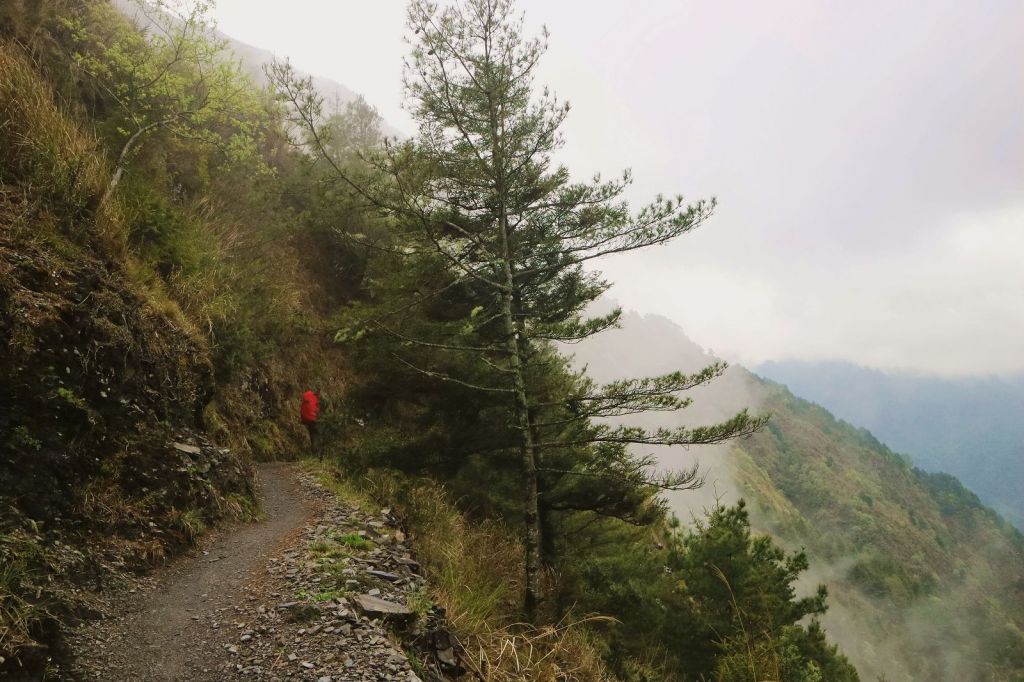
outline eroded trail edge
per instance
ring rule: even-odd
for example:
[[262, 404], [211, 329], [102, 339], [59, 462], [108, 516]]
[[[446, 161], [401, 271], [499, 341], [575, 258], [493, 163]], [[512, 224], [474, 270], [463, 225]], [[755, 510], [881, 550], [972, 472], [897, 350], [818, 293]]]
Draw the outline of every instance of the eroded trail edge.
[[257, 491], [265, 517], [258, 523], [233, 524], [216, 531], [189, 555], [184, 556], [140, 585], [140, 589], [120, 597], [125, 603], [112, 605], [113, 612], [121, 614], [99, 623], [86, 624], [72, 639], [78, 679], [194, 680], [221, 679], [215, 672], [224, 658], [221, 643], [224, 617], [246, 596], [246, 583], [261, 572], [270, 558], [291, 544], [316, 511], [297, 483], [298, 467], [287, 463], [262, 464], [258, 470]]
[[430, 682], [448, 679], [447, 672], [462, 672], [445, 625], [429, 607], [417, 614], [408, 604], [423, 600], [425, 582], [389, 510], [361, 509], [324, 488], [316, 474], [297, 465], [271, 464], [260, 466], [256, 488], [266, 517], [258, 523], [229, 525], [209, 536], [204, 544], [166, 568], [109, 598], [107, 616], [82, 627], [69, 638], [74, 667], [69, 679], [214, 681], [227, 679], [420, 682], [421, 677], [412, 670], [403, 648], [416, 651], [418, 670]]

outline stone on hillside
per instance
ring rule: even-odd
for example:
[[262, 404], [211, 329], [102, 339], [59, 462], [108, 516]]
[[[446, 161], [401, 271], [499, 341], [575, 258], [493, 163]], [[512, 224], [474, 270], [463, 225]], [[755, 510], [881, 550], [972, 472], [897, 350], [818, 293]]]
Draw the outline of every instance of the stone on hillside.
[[320, 609], [316, 606], [312, 604], [300, 604], [287, 610], [285, 618], [287, 621], [295, 623], [307, 623], [311, 622], [320, 616]]
[[372, 569], [367, 571], [367, 573], [372, 576], [391, 582], [397, 581], [401, 579], [401, 576], [381, 570]]
[[379, 597], [368, 594], [363, 594], [355, 597], [356, 606], [366, 615], [370, 617], [390, 616], [407, 617], [414, 613], [407, 606], [386, 600]]
[[178, 442], [174, 442], [173, 447], [178, 451], [192, 455], [197, 455], [201, 454], [201, 449], [196, 446]]

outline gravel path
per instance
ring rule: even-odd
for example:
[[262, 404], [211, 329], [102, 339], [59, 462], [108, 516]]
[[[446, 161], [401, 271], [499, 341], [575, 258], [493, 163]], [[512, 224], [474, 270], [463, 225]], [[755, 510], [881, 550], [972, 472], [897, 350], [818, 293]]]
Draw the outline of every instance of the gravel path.
[[146, 579], [128, 593], [115, 597], [110, 609], [118, 615], [100, 623], [89, 623], [72, 638], [72, 646], [77, 655], [77, 679], [142, 680], [222, 680], [222, 675], [211, 672], [219, 668], [225, 655], [220, 644], [223, 617], [245, 596], [245, 583], [263, 569], [269, 559], [295, 541], [305, 521], [315, 513], [296, 482], [296, 466], [277, 463], [263, 465], [258, 469], [257, 490], [264, 514], [262, 522], [227, 526], [213, 533], [190, 555], [182, 557], [153, 578]]
[[[86, 623], [68, 638], [75, 663], [62, 679], [119, 681], [138, 680], [200, 682], [229, 679], [298, 680], [337, 682], [352, 680], [392, 680], [419, 682], [387, 627], [390, 619], [362, 611], [340, 591], [325, 602], [317, 590], [323, 569], [333, 569], [354, 588], [356, 569], [339, 570], [350, 564], [359, 567], [356, 590], [404, 599], [402, 591], [383, 579], [384, 591], [372, 587], [363, 564], [394, 568], [407, 550], [384, 531], [384, 524], [342, 504], [299, 467], [290, 464], [266, 464], [259, 468], [257, 490], [266, 517], [258, 523], [229, 525], [211, 534], [195, 551], [108, 599], [108, 613], [100, 620]], [[365, 556], [321, 556], [309, 548], [321, 548], [341, 531], [391, 542], [394, 548], [368, 550]], [[404, 589], [414, 589], [422, 581], [409, 570]], [[302, 618], [296, 618], [296, 605], [304, 609]]]

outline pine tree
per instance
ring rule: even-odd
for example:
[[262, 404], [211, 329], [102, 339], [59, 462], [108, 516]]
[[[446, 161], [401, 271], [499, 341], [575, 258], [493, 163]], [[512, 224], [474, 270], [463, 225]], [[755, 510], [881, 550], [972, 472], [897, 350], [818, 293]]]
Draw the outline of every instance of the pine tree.
[[[444, 9], [424, 0], [413, 0], [407, 15], [415, 43], [406, 64], [404, 84], [410, 109], [420, 128], [414, 141], [389, 143], [374, 165], [381, 176], [371, 185], [336, 168], [340, 179], [404, 230], [404, 251], [411, 259], [429, 254], [443, 263], [450, 277], [444, 289], [458, 289], [476, 304], [444, 339], [405, 334], [394, 318], [374, 322], [404, 343], [472, 356], [491, 369], [489, 381], [470, 381], [395, 357], [409, 368], [440, 380], [506, 397], [519, 451], [526, 559], [525, 612], [533, 619], [541, 595], [540, 481], [546, 452], [563, 453], [578, 448], [599, 448], [622, 459], [615, 447], [629, 444], [674, 445], [716, 443], [754, 431], [765, 422], [744, 412], [723, 423], [706, 427], [647, 430], [636, 427], [613, 427], [595, 420], [657, 410], [678, 410], [690, 404], [679, 393], [719, 376], [726, 366], [718, 363], [694, 375], [678, 373], [599, 386], [584, 378], [552, 398], [544, 379], [562, 368], [562, 358], [551, 350], [554, 342], [574, 343], [617, 325], [620, 310], [589, 319], [585, 310], [611, 285], [585, 264], [599, 258], [663, 244], [696, 228], [710, 216], [715, 201], [684, 202], [682, 197], [660, 197], [634, 213], [623, 198], [632, 180], [629, 171], [611, 181], [572, 182], [567, 169], [554, 163], [553, 155], [563, 143], [559, 130], [570, 109], [547, 90], [535, 91], [534, 72], [546, 48], [546, 36], [526, 40], [511, 0], [470, 0]], [[271, 74], [310, 136], [314, 149], [323, 152], [321, 104], [308, 83], [296, 81], [285, 65]], [[655, 477], [646, 460], [628, 460], [623, 467], [646, 484], [672, 489], [694, 486], [696, 471]], [[595, 470], [585, 464], [550, 470], [560, 476], [615, 477], [624, 472], [609, 469]]]

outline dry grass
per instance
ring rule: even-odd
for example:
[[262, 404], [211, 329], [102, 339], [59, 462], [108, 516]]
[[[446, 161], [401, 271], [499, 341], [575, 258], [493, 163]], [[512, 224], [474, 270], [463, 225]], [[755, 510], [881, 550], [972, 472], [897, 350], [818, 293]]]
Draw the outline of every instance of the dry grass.
[[32, 564], [39, 552], [38, 546], [30, 537], [17, 534], [0, 533], [0, 652], [16, 653], [22, 648], [33, 645], [34, 641], [29, 633], [34, 623], [48, 616], [44, 609], [24, 599], [22, 586], [33, 582], [30, 574]]
[[[80, 128], [66, 110], [55, 101], [52, 89], [19, 45], [0, 41], [0, 182], [19, 187], [30, 201], [44, 204], [49, 212], [69, 219], [77, 237], [92, 237], [100, 251], [121, 261], [126, 273], [153, 309], [195, 339], [201, 336], [194, 322], [208, 316], [183, 314], [182, 307], [208, 307], [219, 302], [223, 295], [207, 290], [179, 290], [172, 281], [170, 293], [148, 266], [139, 262], [128, 247], [125, 209], [117, 200], [96, 208], [109, 180], [109, 168], [102, 152], [101, 142], [95, 135]], [[59, 229], [61, 220], [50, 224], [54, 230]], [[230, 315], [234, 310], [226, 309], [220, 312]], [[35, 227], [42, 223], [33, 219]]]
[[565, 620], [559, 623], [539, 626], [521, 622], [523, 549], [512, 531], [498, 522], [470, 520], [456, 508], [443, 486], [427, 481], [410, 482], [391, 474], [371, 473], [360, 491], [335, 472], [325, 472], [324, 480], [347, 499], [362, 497], [365, 507], [367, 492], [377, 503], [390, 506], [410, 534], [410, 542], [428, 577], [430, 595], [435, 604], [444, 609], [451, 628], [468, 654], [463, 662], [478, 679], [490, 682], [595, 682], [614, 679], [606, 668], [588, 626], [611, 619], [599, 616]]
[[53, 100], [52, 90], [40, 77], [34, 65], [19, 46], [9, 43], [0, 43], [0, 165], [5, 173], [16, 177], [21, 184], [31, 185], [35, 191], [60, 200], [71, 208], [83, 209], [94, 203], [103, 190], [108, 174], [100, 153], [98, 139], [80, 129]]
[[92, 133], [81, 128], [54, 97], [53, 91], [25, 51], [16, 43], [0, 40], [0, 182], [18, 186], [35, 201], [44, 202], [77, 227], [87, 217], [88, 234], [97, 239], [110, 254], [122, 257], [127, 253], [127, 235], [118, 205], [111, 203], [98, 210], [99, 199], [109, 181], [110, 173], [99, 139]]
[[533, 680], [545, 682], [596, 682], [615, 679], [607, 670], [587, 629], [588, 624], [611, 619], [595, 616], [578, 620], [566, 621], [557, 625], [540, 627], [523, 624], [516, 624], [502, 628], [480, 630], [464, 638], [463, 644], [474, 659], [468, 662], [472, 671], [481, 679], [498, 682]]

